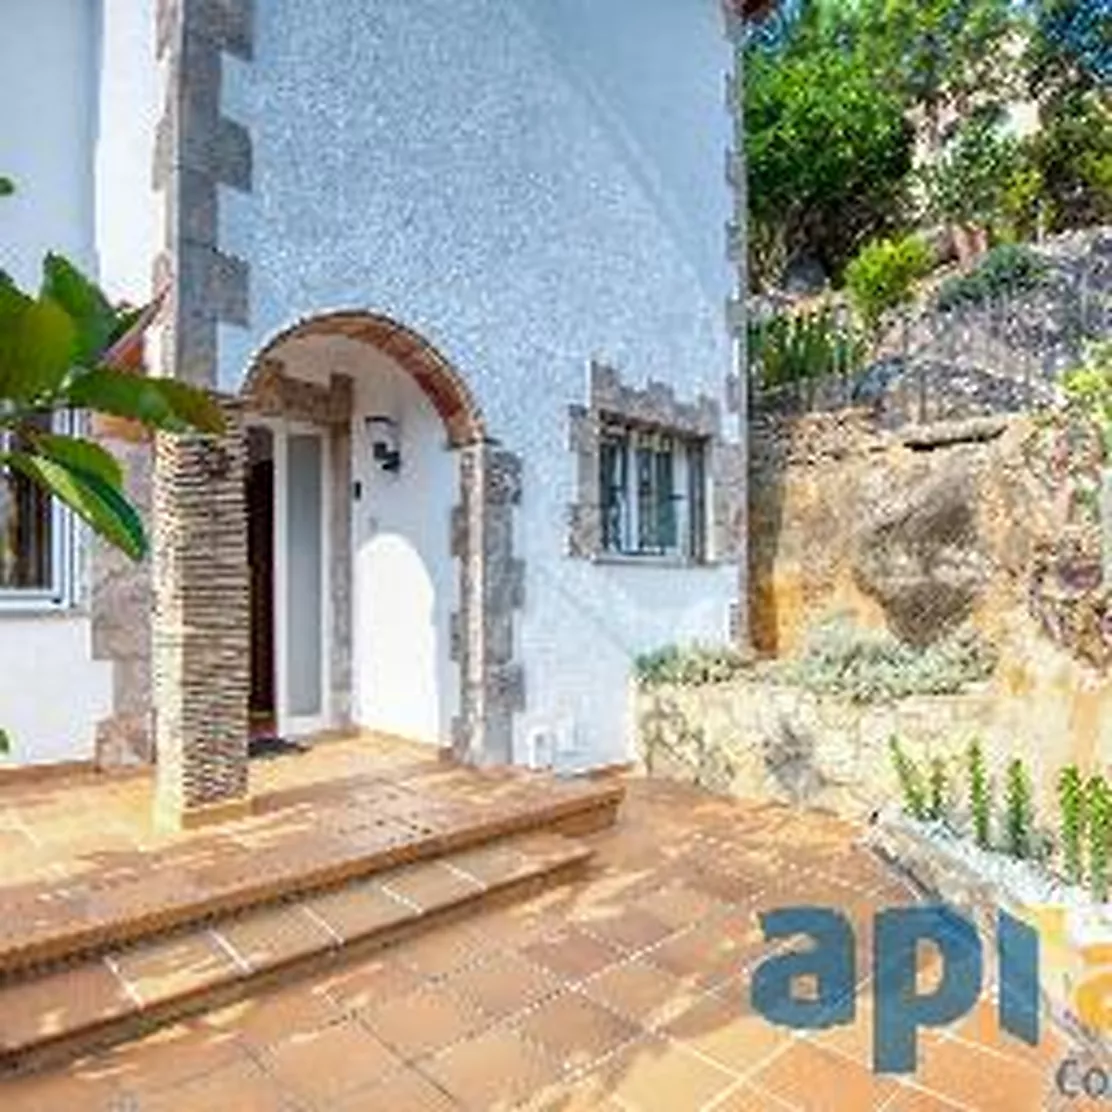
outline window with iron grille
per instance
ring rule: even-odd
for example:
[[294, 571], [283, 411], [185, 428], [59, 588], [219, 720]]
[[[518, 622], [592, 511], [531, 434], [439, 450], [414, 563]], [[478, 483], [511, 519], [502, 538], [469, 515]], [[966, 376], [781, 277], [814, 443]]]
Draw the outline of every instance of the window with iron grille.
[[671, 557], [697, 561], [705, 560], [706, 502], [705, 450], [702, 441], [664, 431], [610, 422], [603, 427], [599, 448], [600, 476], [601, 537], [603, 551], [614, 555]]
[[[69, 601], [72, 519], [68, 512], [53, 498], [21, 473], [10, 468], [0, 468], [0, 607], [59, 606]], [[44, 415], [40, 422], [43, 428], [61, 432], [67, 431], [68, 426], [64, 418]], [[21, 446], [16, 436], [9, 432], [0, 432], [0, 451], [18, 450]]]

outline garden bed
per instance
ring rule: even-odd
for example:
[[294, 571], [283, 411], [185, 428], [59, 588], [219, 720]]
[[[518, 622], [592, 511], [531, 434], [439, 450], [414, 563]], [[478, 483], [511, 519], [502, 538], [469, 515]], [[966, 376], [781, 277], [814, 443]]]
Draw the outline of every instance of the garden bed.
[[[886, 811], [872, 824], [865, 840], [872, 850], [907, 877], [925, 897], [947, 904], [975, 922], [983, 942], [995, 938], [997, 913], [1002, 910], [1037, 929], [1040, 939], [1040, 991], [1044, 1015], [1104, 1064], [1112, 1067], [1112, 1039], [1083, 1022], [1077, 1010], [1075, 992], [1085, 973], [1084, 950], [1091, 945], [1112, 943], [1112, 904], [1095, 904], [1087, 891], [1066, 883], [1036, 861], [1015, 859], [1003, 853], [981, 848], [940, 822], [916, 821], [897, 811]], [[994, 969], [995, 943], [985, 946], [986, 970]]]

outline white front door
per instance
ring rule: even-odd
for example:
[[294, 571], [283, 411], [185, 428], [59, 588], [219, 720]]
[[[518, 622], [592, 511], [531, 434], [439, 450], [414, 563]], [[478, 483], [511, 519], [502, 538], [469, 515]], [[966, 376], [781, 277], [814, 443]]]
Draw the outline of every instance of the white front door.
[[279, 736], [298, 736], [326, 729], [329, 725], [329, 647], [331, 630], [329, 618], [328, 501], [329, 479], [326, 435], [320, 429], [284, 422], [271, 425], [275, 435], [275, 552], [274, 599], [277, 685], [277, 723]]

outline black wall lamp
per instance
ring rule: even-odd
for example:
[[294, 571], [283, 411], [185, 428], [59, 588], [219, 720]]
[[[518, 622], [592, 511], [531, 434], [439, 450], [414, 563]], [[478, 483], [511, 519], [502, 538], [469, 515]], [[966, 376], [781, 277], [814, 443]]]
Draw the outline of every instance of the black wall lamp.
[[370, 445], [372, 458], [384, 472], [395, 473], [399, 471], [401, 463], [400, 450], [400, 439], [398, 425], [394, 419], [384, 416], [370, 416], [365, 419], [365, 428]]

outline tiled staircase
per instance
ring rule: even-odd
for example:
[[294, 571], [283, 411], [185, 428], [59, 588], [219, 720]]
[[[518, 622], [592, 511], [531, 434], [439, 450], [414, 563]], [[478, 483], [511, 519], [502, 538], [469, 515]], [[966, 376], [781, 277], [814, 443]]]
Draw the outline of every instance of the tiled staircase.
[[401, 836], [396, 813], [391, 823], [388, 787], [374, 819], [361, 803], [346, 825], [339, 807], [329, 810], [329, 829], [296, 835], [297, 800], [273, 812], [274, 828], [260, 815], [238, 840], [225, 827], [215, 847], [194, 842], [150, 853], [140, 867], [103, 870], [77, 887], [45, 887], [24, 893], [19, 904], [6, 899], [0, 930], [0, 1078], [61, 1065], [81, 1054], [134, 1038], [183, 1017], [227, 1004], [281, 981], [303, 976], [399, 942], [443, 921], [568, 880], [586, 870], [592, 851], [575, 837], [613, 824], [624, 790], [617, 784], [582, 782], [506, 795], [487, 808], [446, 810], [438, 822], [434, 803], [425, 816], [427, 823]]

